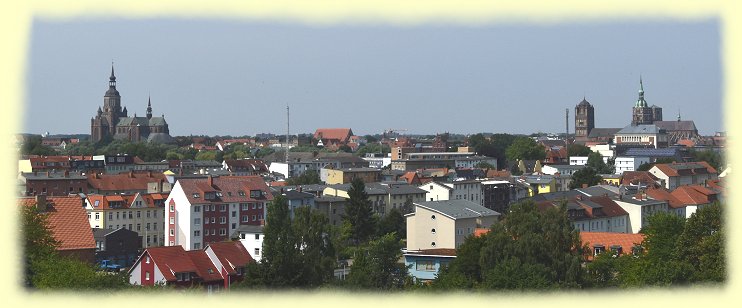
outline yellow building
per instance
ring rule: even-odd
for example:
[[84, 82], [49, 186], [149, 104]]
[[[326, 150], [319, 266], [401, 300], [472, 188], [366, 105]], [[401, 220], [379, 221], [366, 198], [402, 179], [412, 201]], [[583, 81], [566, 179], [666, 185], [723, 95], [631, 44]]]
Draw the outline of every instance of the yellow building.
[[529, 185], [528, 197], [531, 197], [540, 194], [555, 192], [557, 191], [556, 186], [556, 178], [552, 176], [548, 175], [541, 175], [537, 176], [526, 176], [518, 180]]
[[378, 182], [381, 174], [381, 170], [372, 168], [350, 168], [332, 169], [326, 168], [321, 170], [321, 178], [324, 177], [324, 181], [329, 185], [342, 184], [350, 183], [353, 179], [358, 178], [362, 179], [366, 183]]

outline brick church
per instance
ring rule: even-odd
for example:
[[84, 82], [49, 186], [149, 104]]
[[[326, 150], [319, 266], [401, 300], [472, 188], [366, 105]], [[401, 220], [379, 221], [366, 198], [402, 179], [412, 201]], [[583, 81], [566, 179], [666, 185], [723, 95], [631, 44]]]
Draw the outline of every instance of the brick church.
[[145, 117], [137, 117], [135, 113], [134, 117], [129, 117], [126, 107], [121, 108], [121, 97], [116, 87], [116, 79], [112, 65], [111, 74], [109, 78], [109, 87], [104, 96], [104, 103], [103, 108], [99, 107], [96, 116], [91, 119], [91, 140], [94, 142], [99, 142], [106, 139], [119, 140], [127, 140], [131, 142], [143, 142], [174, 143], [174, 139], [169, 134], [169, 129], [164, 117], [153, 117], [152, 112], [151, 101], [148, 101]]

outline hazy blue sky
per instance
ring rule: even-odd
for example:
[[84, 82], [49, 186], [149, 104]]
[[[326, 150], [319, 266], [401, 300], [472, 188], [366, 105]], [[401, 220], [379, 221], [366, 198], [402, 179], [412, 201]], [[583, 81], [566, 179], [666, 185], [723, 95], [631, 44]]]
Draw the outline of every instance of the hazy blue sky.
[[149, 94], [155, 116], [165, 114], [172, 135], [252, 135], [263, 132], [285, 133], [285, 105], [291, 105], [291, 133], [311, 132], [320, 127], [351, 127], [357, 135], [379, 133], [386, 128], [407, 129], [407, 133], [558, 132], [565, 131], [565, 107], [570, 109], [570, 132], [574, 132], [574, 107], [585, 96], [595, 107], [596, 127], [622, 127], [630, 124], [632, 106], [636, 100], [640, 73], [644, 81], [646, 102], [663, 107], [665, 120], [675, 120], [679, 110], [683, 119], [694, 120], [701, 135], [723, 130], [719, 20], [686, 21], [670, 20], [648, 22], [635, 20], [556, 24], [547, 26], [519, 23], [467, 26], [444, 24], [401, 26], [378, 24], [318, 26], [287, 22], [162, 19], [132, 20], [86, 19], [72, 22], [34, 21], [28, 67], [28, 86], [24, 133], [90, 133], [90, 119], [104, 100], [112, 58], [115, 62], [118, 89], [130, 115], [144, 116]]

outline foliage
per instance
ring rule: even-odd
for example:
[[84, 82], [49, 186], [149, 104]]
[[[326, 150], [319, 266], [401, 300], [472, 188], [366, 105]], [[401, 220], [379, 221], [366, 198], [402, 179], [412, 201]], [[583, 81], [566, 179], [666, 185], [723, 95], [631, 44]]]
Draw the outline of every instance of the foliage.
[[372, 143], [370, 142], [362, 146], [356, 151], [356, 155], [363, 157], [367, 153], [390, 153], [391, 151], [390, 147], [386, 144]]
[[569, 185], [569, 189], [573, 189], [580, 188], [585, 184], [588, 186], [598, 185], [602, 181], [602, 177], [598, 174], [596, 170], [590, 167], [586, 167], [577, 171], [573, 174]]
[[330, 152], [330, 151], [323, 147], [319, 147], [311, 145], [300, 145], [302, 146], [297, 146], [289, 148], [289, 152]]
[[715, 151], [711, 150], [705, 150], [699, 151], [692, 149], [689, 152], [689, 154], [692, 158], [693, 161], [704, 161], [708, 163], [719, 172], [721, 172], [721, 168], [725, 165], [723, 156], [719, 153]]
[[39, 135], [27, 135], [25, 140], [21, 147], [21, 154], [27, 155], [40, 155], [45, 156], [52, 155], [56, 155], [57, 153], [55, 150], [48, 146], [42, 144], [42, 137]]
[[679, 259], [691, 265], [694, 271], [693, 281], [705, 281], [724, 282], [726, 275], [726, 268], [724, 242], [724, 231], [722, 227], [723, 214], [721, 205], [717, 202], [710, 205], [705, 206], [697, 210], [686, 222], [682, 232], [678, 238], [675, 253]]
[[508, 134], [494, 134], [486, 139], [482, 133], [468, 136], [468, 142], [469, 146], [474, 147], [476, 152], [480, 155], [497, 158], [498, 169], [506, 168], [507, 164], [507, 158], [505, 154], [506, 149], [512, 144], [516, 136]]
[[348, 191], [349, 199], [345, 207], [344, 220], [348, 222], [351, 227], [350, 240], [357, 245], [366, 242], [375, 232], [376, 222], [371, 203], [365, 191], [365, 183], [359, 178], [354, 178]]
[[613, 174], [614, 170], [613, 166], [606, 164], [601, 155], [597, 152], [593, 152], [588, 155], [586, 166], [592, 168], [599, 174]]
[[336, 254], [332, 237], [333, 233], [327, 218], [323, 215], [308, 207], [300, 207], [295, 210], [293, 220], [290, 216], [289, 207], [285, 197], [277, 196], [269, 205], [264, 229], [263, 254], [260, 263], [250, 263], [246, 269], [246, 280], [236, 285], [237, 288], [311, 288], [318, 287], [328, 282], [332, 279], [335, 266]]
[[542, 160], [546, 158], [546, 154], [545, 150], [542, 146], [532, 139], [527, 137], [516, 137], [512, 144], [508, 147], [505, 152], [506, 156], [509, 161], [513, 161], [521, 159], [524, 160]]
[[217, 157], [217, 151], [200, 151], [195, 155], [194, 160], [205, 161], [215, 161]]
[[353, 288], [366, 289], [391, 290], [400, 290], [411, 283], [411, 279], [407, 272], [407, 267], [399, 261], [402, 255], [401, 249], [402, 244], [395, 234], [389, 233], [375, 240], [370, 241], [367, 245], [361, 247], [357, 252], [347, 280], [348, 285]]
[[484, 169], [496, 169], [496, 166], [494, 166], [491, 164], [485, 161], [483, 161], [478, 163], [473, 167], [477, 168]]
[[25, 284], [30, 287], [37, 272], [33, 264], [53, 257], [56, 253], [56, 248], [60, 243], [55, 240], [51, 231], [48, 227], [48, 219], [46, 215], [38, 213], [35, 207], [21, 207], [22, 228], [24, 237], [25, 269]]
[[576, 156], [587, 156], [592, 152], [589, 147], [579, 144], [570, 144], [568, 147], [568, 155], [569, 157]]
[[287, 179], [287, 185], [299, 185], [318, 184], [322, 183], [319, 175], [317, 171], [313, 170], [308, 170], [301, 175]]
[[583, 248], [580, 243], [579, 234], [567, 217], [566, 204], [540, 212], [530, 200], [511, 205], [510, 211], [504, 221], [493, 224], [489, 232], [480, 238], [469, 237], [459, 249], [457, 258], [452, 261], [447, 269], [433, 282], [434, 288], [465, 287], [492, 289], [535, 289], [579, 287], [583, 285], [584, 271], [581, 265], [583, 256]]
[[224, 159], [237, 159], [252, 158], [251, 149], [247, 146], [241, 143], [236, 143], [228, 146], [224, 149], [223, 156]]
[[381, 237], [386, 234], [394, 233], [397, 239], [402, 239], [406, 238], [406, 221], [403, 216], [401, 211], [393, 207], [390, 211], [379, 220], [378, 225], [377, 236]]
[[339, 152], [352, 153], [352, 148], [350, 146], [346, 145], [341, 145], [338, 149]]

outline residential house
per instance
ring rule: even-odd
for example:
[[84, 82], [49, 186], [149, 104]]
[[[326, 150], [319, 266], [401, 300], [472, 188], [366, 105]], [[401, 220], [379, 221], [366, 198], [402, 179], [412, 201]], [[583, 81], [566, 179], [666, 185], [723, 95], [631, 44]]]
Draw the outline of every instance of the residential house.
[[[374, 212], [382, 216], [387, 214], [393, 208], [398, 209], [404, 213], [411, 211], [405, 205], [425, 200], [426, 191], [417, 187], [411, 185], [399, 183], [365, 183], [365, 191], [371, 203]], [[329, 186], [324, 190], [323, 195], [336, 197], [349, 198], [348, 192], [351, 188], [351, 184], [338, 184]]]
[[66, 196], [70, 194], [76, 194], [81, 193], [85, 194], [89, 193], [87, 177], [79, 173], [71, 173], [67, 170], [61, 171], [50, 170], [52, 171], [22, 173], [18, 176], [22, 187], [20, 193], [23, 196], [47, 195], [50, 196]]
[[405, 266], [407, 266], [409, 275], [413, 277], [417, 281], [421, 281], [425, 282], [434, 280], [442, 268], [447, 267], [449, 263], [455, 259], [456, 255], [456, 249], [446, 248], [439, 248], [437, 249], [407, 250], [403, 255], [405, 263]]
[[461, 200], [467, 200], [475, 203], [484, 206], [484, 196], [481, 181], [473, 180], [464, 180], [466, 181], [442, 182], [431, 182], [418, 186], [418, 187], [426, 192], [425, 200], [430, 201]]
[[264, 235], [263, 231], [264, 225], [240, 225], [235, 232], [231, 238], [236, 239], [243, 245], [246, 250], [250, 255], [256, 262], [261, 262], [263, 247]]
[[353, 137], [353, 131], [349, 128], [320, 128], [315, 131], [313, 137], [317, 142], [316, 146], [322, 146], [327, 148], [337, 150], [340, 146], [347, 145], [350, 141], [352, 135]]
[[338, 169], [330, 168], [324, 168], [320, 170], [320, 179], [329, 185], [351, 183], [355, 178], [359, 178], [365, 182], [363, 183], [379, 182], [381, 172], [379, 169], [371, 168], [342, 168]]
[[321, 213], [325, 214], [328, 218], [330, 223], [335, 226], [341, 226], [343, 223], [343, 217], [345, 213], [345, 207], [347, 203], [347, 199], [343, 197], [339, 197], [326, 195], [314, 198], [315, 208]]
[[84, 201], [79, 196], [55, 197], [48, 197], [45, 195], [37, 195], [34, 197], [25, 197], [19, 199], [19, 205], [27, 207], [35, 207], [38, 212], [47, 215], [48, 226], [54, 239], [60, 243], [56, 248], [60, 256], [73, 258], [92, 264], [95, 260], [95, 256], [96, 244], [94, 239], [92, 230], [85, 219]]
[[581, 245], [589, 247], [590, 251], [586, 252], [586, 261], [591, 262], [599, 254], [605, 252], [610, 252], [615, 256], [620, 256], [626, 254], [632, 254], [634, 255], [642, 253], [642, 248], [641, 246], [645, 238], [644, 234], [630, 234], [607, 232], [593, 232], [585, 231], [580, 233]]
[[239, 225], [261, 225], [266, 214], [267, 204], [274, 199], [263, 179], [256, 176], [209, 176], [199, 177], [179, 178], [166, 201], [165, 221], [167, 229], [163, 232], [167, 240], [164, 245], [171, 246], [179, 245], [188, 250], [201, 249], [208, 243], [224, 241], [237, 230]]
[[546, 175], [523, 175], [515, 179], [522, 183], [526, 184], [530, 187], [529, 194], [530, 197], [537, 195], [537, 194], [548, 193], [556, 191], [556, 180], [554, 176]]
[[672, 159], [676, 161], [683, 161], [683, 155], [680, 148], [660, 148], [656, 149], [652, 148], [627, 148], [622, 151], [620, 156], [629, 157], [649, 157], [650, 163], [654, 163], [657, 159], [661, 158], [668, 159]]
[[245, 276], [245, 268], [247, 264], [255, 261], [248, 252], [243, 244], [238, 241], [229, 241], [225, 242], [217, 242], [208, 244], [204, 251], [214, 265], [222, 276], [224, 281], [223, 288], [228, 289], [234, 283], [244, 280]]
[[125, 173], [111, 174], [103, 174], [95, 173], [86, 175], [89, 188], [88, 192], [91, 194], [113, 195], [120, 194], [149, 193], [166, 193], [170, 191], [171, 187], [164, 174], [150, 171], [140, 172], [129, 171]]
[[407, 252], [441, 248], [456, 249], [463, 243], [466, 237], [474, 233], [475, 228], [488, 228], [499, 219], [500, 213], [493, 211], [473, 202], [466, 200], [446, 200], [444, 201], [427, 201], [414, 203], [414, 212], [405, 215], [407, 223]]
[[167, 286], [174, 286], [178, 288], [186, 288], [196, 286], [204, 287], [209, 292], [220, 291], [224, 283], [224, 278], [219, 270], [204, 250], [185, 251], [181, 246], [171, 246], [167, 247], [149, 247], [142, 253], [128, 272], [129, 283], [133, 285], [150, 286], [160, 285]]
[[248, 175], [260, 175], [269, 173], [268, 167], [262, 160], [256, 159], [225, 159], [223, 162], [223, 169], [227, 170], [233, 175], [241, 176]]
[[705, 161], [698, 162], [675, 163], [665, 164], [656, 164], [648, 171], [661, 180], [663, 180], [667, 189], [672, 190], [682, 185], [703, 184], [707, 181], [717, 179], [718, 177], [717, 171]]
[[566, 202], [568, 217], [575, 227], [577, 229], [581, 231], [600, 232], [628, 233], [629, 214], [608, 196], [593, 196], [589, 197], [579, 193], [570, 198], [560, 198], [536, 202], [537, 207], [541, 210], [545, 210], [552, 207], [559, 207], [561, 203]]
[[659, 212], [670, 212], [671, 209], [667, 201], [651, 199], [644, 193], [641, 192], [634, 195], [619, 195], [618, 198], [613, 198], [614, 201], [629, 214], [628, 233], [638, 233], [641, 229], [647, 225], [647, 218], [652, 215]]
[[139, 238], [140, 247], [146, 247], [164, 245], [165, 239], [162, 235], [165, 229], [165, 201], [169, 195], [156, 193], [150, 194], [135, 193], [123, 195], [87, 195], [85, 202], [85, 207], [90, 228], [106, 229], [110, 231], [122, 228], [136, 232]]
[[104, 260], [107, 260], [113, 264], [119, 265], [123, 267], [128, 267], [132, 265], [138, 256], [142, 247], [140, 237], [136, 232], [122, 228], [113, 230], [107, 229], [101, 229], [93, 228], [93, 234], [96, 245], [95, 257], [96, 263], [100, 263]]
[[650, 158], [647, 156], [617, 156], [614, 161], [615, 173], [622, 174], [627, 171], [637, 171], [642, 164], [646, 164], [650, 163]]

